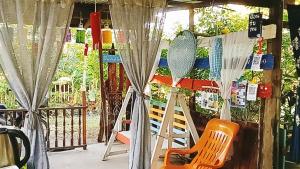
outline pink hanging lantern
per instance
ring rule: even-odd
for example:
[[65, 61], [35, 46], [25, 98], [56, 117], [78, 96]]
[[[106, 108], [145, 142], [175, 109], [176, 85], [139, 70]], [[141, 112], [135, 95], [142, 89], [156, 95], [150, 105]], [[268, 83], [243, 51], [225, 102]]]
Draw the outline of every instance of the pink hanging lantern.
[[119, 43], [125, 43], [126, 42], [125, 37], [125, 33], [123, 31], [119, 31], [117, 34], [117, 38]]
[[91, 13], [90, 14], [90, 22], [92, 33], [93, 45], [93, 49], [95, 49], [99, 47], [100, 40], [101, 34], [101, 27], [100, 29], [101, 21], [101, 16], [100, 12], [93, 12]]

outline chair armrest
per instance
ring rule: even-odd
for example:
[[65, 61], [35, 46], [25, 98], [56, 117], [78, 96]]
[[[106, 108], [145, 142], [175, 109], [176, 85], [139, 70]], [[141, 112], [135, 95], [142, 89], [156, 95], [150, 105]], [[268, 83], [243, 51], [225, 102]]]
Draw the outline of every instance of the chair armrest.
[[205, 164], [201, 164], [199, 165], [203, 167], [214, 168], [219, 168], [223, 167], [223, 164], [213, 165]]
[[193, 149], [177, 149], [171, 148], [167, 150], [165, 155], [164, 164], [165, 166], [172, 163], [170, 161], [171, 154], [178, 154], [182, 155], [189, 154], [196, 152], [196, 151], [191, 150]]

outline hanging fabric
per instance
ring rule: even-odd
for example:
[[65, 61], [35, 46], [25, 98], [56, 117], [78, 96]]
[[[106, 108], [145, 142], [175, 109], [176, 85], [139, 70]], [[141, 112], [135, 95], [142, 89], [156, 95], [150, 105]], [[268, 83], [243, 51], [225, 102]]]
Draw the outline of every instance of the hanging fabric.
[[[300, 5], [288, 5], [287, 7], [288, 13], [288, 17], [290, 33], [291, 41], [293, 48], [294, 55], [296, 67], [296, 71], [298, 76], [298, 81], [299, 83], [300, 69]], [[300, 86], [298, 83], [297, 90], [297, 100], [296, 109], [294, 117], [294, 122], [292, 138], [291, 153], [291, 160], [297, 163], [300, 163], [300, 97], [299, 99], [300, 93]]]
[[[125, 0], [121, 1], [117, 0], [112, 0], [110, 7], [113, 28], [115, 32], [117, 43], [117, 48], [121, 55], [122, 63], [130, 81], [136, 93], [136, 98], [134, 104], [131, 127], [130, 128], [131, 132], [129, 162], [129, 169], [150, 169], [151, 150], [150, 129], [149, 119], [145, 103], [144, 90], [148, 82], [153, 67], [160, 43], [164, 24], [166, 7], [166, 0]], [[124, 37], [119, 37], [117, 36], [124, 34]], [[120, 41], [121, 39], [125, 41]]]
[[59, 2], [51, 0], [28, 0], [24, 1], [16, 0], [2, 0], [0, 4], [0, 64], [6, 78], [18, 101], [22, 107], [28, 110], [24, 124], [25, 132], [29, 139], [31, 144], [31, 154], [27, 166], [28, 169], [49, 169], [49, 164], [45, 144], [43, 129], [38, 113], [38, 109], [43, 103], [50, 84], [54, 75], [62, 51], [66, 33], [72, 16], [74, 4], [73, 0], [63, 0]]
[[222, 60], [222, 50], [223, 52], [222, 45], [222, 38], [218, 37], [217, 37], [213, 39], [211, 48], [210, 49], [209, 55], [210, 73], [209, 75], [210, 79], [215, 80], [220, 80], [221, 76]]
[[218, 85], [221, 93], [221, 97], [222, 97], [224, 101], [221, 110], [220, 118], [222, 119], [231, 120], [230, 103], [231, 90], [232, 82], [239, 79], [243, 73], [248, 60], [252, 52], [255, 43], [255, 39], [248, 39], [248, 32], [244, 31], [245, 32], [237, 32], [228, 34], [224, 36], [222, 40], [223, 48], [222, 67], [221, 72], [221, 76], [220, 80], [216, 80]]

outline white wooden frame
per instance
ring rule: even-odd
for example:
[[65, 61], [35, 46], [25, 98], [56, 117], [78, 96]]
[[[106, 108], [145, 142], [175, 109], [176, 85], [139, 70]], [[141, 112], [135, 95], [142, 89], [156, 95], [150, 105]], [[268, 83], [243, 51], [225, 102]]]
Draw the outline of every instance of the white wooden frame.
[[162, 124], [159, 131], [154, 149], [151, 160], [151, 169], [155, 169], [160, 168], [157, 166], [157, 162], [162, 152], [162, 148], [164, 140], [165, 139], [169, 140], [168, 141], [168, 147], [170, 148], [172, 147], [172, 143], [174, 138], [185, 138], [189, 137], [189, 135], [183, 134], [174, 134], [173, 131], [173, 127], [175, 107], [176, 103], [178, 102], [180, 107], [183, 109], [183, 113], [186, 119], [187, 127], [190, 132], [195, 143], [198, 142], [199, 138], [196, 128], [191, 117], [189, 107], [188, 107], [183, 94], [178, 93], [177, 89], [173, 87], [168, 97], [168, 101], [164, 112], [164, 116], [162, 120]]

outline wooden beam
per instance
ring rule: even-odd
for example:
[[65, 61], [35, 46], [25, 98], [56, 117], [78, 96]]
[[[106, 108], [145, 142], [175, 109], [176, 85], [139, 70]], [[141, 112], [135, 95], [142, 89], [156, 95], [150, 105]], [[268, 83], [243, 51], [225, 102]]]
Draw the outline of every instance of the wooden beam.
[[276, 24], [277, 28], [276, 35], [276, 39], [268, 40], [267, 47], [268, 53], [272, 53], [275, 57], [275, 61], [274, 70], [264, 71], [264, 83], [272, 83], [273, 89], [273, 93], [272, 98], [265, 100], [263, 122], [263, 131], [261, 162], [261, 169], [268, 169], [277, 168], [278, 156], [279, 152], [278, 145], [278, 136], [280, 108], [281, 84], [281, 71], [280, 67], [281, 59], [282, 32], [283, 25], [282, 21], [283, 17], [283, 10], [284, 4], [283, 0], [276, 0], [275, 3], [276, 3], [270, 10], [270, 21], [275, 24]]
[[[190, 0], [191, 1], [172, 0], [168, 0], [169, 9], [170, 8], [172, 8], [176, 10], [177, 7], [178, 9], [178, 10], [194, 8], [199, 8], [208, 7], [214, 5], [222, 5], [233, 4], [250, 6], [259, 7], [263, 7], [270, 8], [274, 6], [274, 0], [202, 0], [201, 2], [197, 2]], [[285, 10], [287, 5], [288, 4], [295, 4], [299, 3], [300, 5], [300, 0], [285, 0], [284, 7]]]
[[202, 0], [202, 2], [196, 2], [196, 3], [192, 1], [184, 1], [172, 0], [168, 0], [168, 5], [171, 6], [184, 6], [188, 8], [198, 8], [207, 7], [213, 5], [219, 5], [234, 4], [250, 6], [261, 7], [271, 7], [274, 5], [273, 0]]
[[[80, 20], [80, 14], [82, 18], [83, 20], [84, 25], [85, 23], [85, 27], [89, 27], [89, 14], [92, 12], [94, 12], [94, 4], [79, 3], [75, 3], [73, 12], [72, 17], [72, 19], [70, 25], [72, 27], [78, 27]], [[110, 19], [110, 16], [106, 14], [109, 14], [109, 9], [108, 4], [98, 4], [97, 7], [97, 11], [100, 11], [102, 14], [102, 20], [109, 19]]]
[[[260, 67], [261, 69], [268, 70], [273, 70], [274, 66], [274, 56], [271, 55], [273, 54], [262, 55], [262, 61]], [[203, 57], [205, 58], [197, 58], [194, 64], [193, 69], [209, 69], [210, 65], [209, 64], [209, 58], [207, 57]], [[121, 60], [120, 55], [113, 55], [103, 54], [103, 63], [121, 63]], [[161, 58], [159, 62], [159, 63], [158, 67], [163, 68], [168, 68], [167, 58]], [[253, 58], [253, 56], [250, 56], [246, 66], [246, 69], [251, 69], [252, 62]]]
[[195, 13], [194, 8], [190, 8], [189, 11], [189, 30], [193, 32], [195, 31], [195, 26], [194, 19]]

